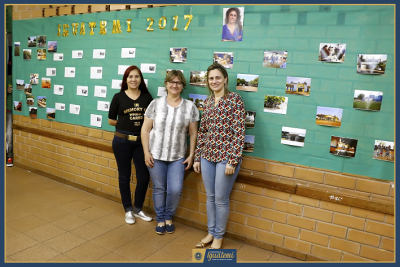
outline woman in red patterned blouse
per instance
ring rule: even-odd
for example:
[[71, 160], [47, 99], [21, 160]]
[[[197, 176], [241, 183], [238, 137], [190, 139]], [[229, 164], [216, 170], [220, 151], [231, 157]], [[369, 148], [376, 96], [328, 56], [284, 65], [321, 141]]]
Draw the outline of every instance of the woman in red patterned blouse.
[[195, 162], [193, 166], [197, 173], [201, 172], [206, 191], [207, 199], [207, 213], [208, 235], [197, 243], [196, 247], [203, 248], [212, 242], [211, 249], [219, 249], [222, 245], [222, 239], [225, 232], [229, 214], [229, 197], [240, 168], [245, 135], [245, 110], [242, 98], [236, 93], [228, 91], [228, 75], [226, 69], [216, 62], [207, 68], [207, 86], [211, 95], [204, 102], [202, 118], [198, 135], [197, 147], [195, 153]]

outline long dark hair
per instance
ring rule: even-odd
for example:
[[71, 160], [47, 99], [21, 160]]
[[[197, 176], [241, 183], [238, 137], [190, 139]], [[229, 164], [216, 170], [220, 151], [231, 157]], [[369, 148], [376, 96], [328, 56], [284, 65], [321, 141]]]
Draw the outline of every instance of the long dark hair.
[[239, 32], [239, 34], [242, 30], [241, 19], [240, 10], [238, 8], [234, 7], [235, 8], [229, 8], [226, 13], [225, 22], [225, 24], [228, 24], [229, 22], [229, 13], [230, 15], [231, 11], [235, 11], [237, 15], [237, 19], [235, 23], [237, 28], [238, 28]]
[[132, 70], [137, 70], [141, 78], [141, 82], [138, 89], [143, 92], [149, 93], [148, 89], [144, 81], [144, 79], [141, 71], [137, 66], [133, 65], [131, 66], [125, 70], [122, 81], [120, 93], [128, 89], [127, 83], [127, 79], [129, 75]]

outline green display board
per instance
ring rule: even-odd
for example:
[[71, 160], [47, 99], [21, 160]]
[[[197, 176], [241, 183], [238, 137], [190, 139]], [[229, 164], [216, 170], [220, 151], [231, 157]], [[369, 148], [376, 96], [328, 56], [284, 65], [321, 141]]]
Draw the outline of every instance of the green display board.
[[[394, 180], [394, 163], [373, 159], [374, 140], [394, 141], [394, 6], [388, 5], [290, 5], [238, 5], [244, 8], [243, 40], [239, 42], [221, 42], [224, 8], [232, 7], [221, 5], [192, 5], [142, 9], [13, 21], [13, 42], [20, 42], [21, 56], [13, 56], [13, 78], [15, 83], [18, 78], [28, 84], [31, 73], [39, 73], [39, 84], [32, 86], [38, 118], [46, 119], [46, 109], [38, 107], [37, 96], [46, 96], [47, 107], [54, 108], [56, 103], [65, 103], [65, 111], [56, 110], [56, 121], [90, 127], [90, 114], [101, 115], [103, 120], [101, 129], [113, 131], [114, 127], [107, 124], [108, 112], [97, 110], [97, 101], [110, 101], [118, 89], [111, 89], [112, 79], [122, 79], [122, 75], [118, 75], [118, 65], [138, 65], [145, 63], [156, 64], [156, 74], [145, 73], [143, 78], [148, 79], [148, 86], [153, 97], [157, 97], [157, 89], [163, 85], [167, 69], [182, 69], [188, 82], [190, 71], [205, 71], [213, 61], [213, 52], [234, 52], [234, 68], [228, 69], [229, 79], [229, 89], [240, 94], [244, 100], [246, 109], [256, 112], [254, 129], [246, 129], [246, 134], [255, 136], [254, 151], [245, 155], [314, 167], [390, 180]], [[388, 58], [384, 75], [357, 74], [357, 54], [386, 54]], [[354, 90], [380, 91], [384, 93], [380, 112], [353, 109]], [[28, 37], [46, 35], [46, 41], [57, 41], [57, 53], [64, 53], [63, 61], [53, 61], [53, 54], [48, 52], [46, 60], [37, 60], [37, 47], [28, 47]], [[320, 43], [337, 43], [346, 44], [345, 63], [318, 62]], [[359, 140], [354, 158], [336, 156], [329, 153], [332, 135]], [[329, 127], [316, 124], [317, 106], [343, 109], [341, 127]], [[312, 78], [310, 96], [285, 94], [287, 76]], [[306, 129], [304, 148], [281, 144], [282, 126]], [[264, 50], [287, 50], [287, 69], [263, 67]], [[264, 113], [264, 95], [288, 96], [287, 114]], [[249, 74], [260, 75], [257, 92], [236, 91], [237, 74]], [[170, 63], [170, 47], [187, 47], [187, 63]], [[14, 90], [13, 100], [22, 102], [22, 111], [13, 113], [29, 116], [24, 90]], [[181, 95], [185, 98], [192, 94], [208, 95], [207, 88], [188, 85]], [[136, 48], [136, 57], [131, 59], [121, 58], [121, 48]], [[90, 67], [103, 67], [102, 79], [90, 79]], [[107, 86], [106, 98], [94, 97], [94, 86]], [[105, 59], [93, 59], [93, 49], [106, 49]], [[80, 115], [69, 114], [69, 104], [81, 105]], [[65, 67], [75, 67], [75, 78], [64, 77]], [[77, 86], [88, 86], [88, 97], [77, 95]], [[112, 34], [113, 20], [119, 20], [122, 33]], [[51, 78], [51, 89], [41, 88], [42, 77]], [[53, 94], [54, 85], [64, 85], [63, 96]], [[31, 60], [23, 60], [23, 49], [32, 49]], [[83, 59], [72, 58], [72, 50], [83, 50]], [[99, 34], [101, 21], [107, 21], [106, 35]], [[46, 68], [57, 68], [56, 76], [46, 76]], [[167, 21], [165, 29], [160, 29], [158, 22], [164, 15]], [[89, 22], [96, 22], [94, 34], [90, 36]], [[148, 18], [154, 18], [153, 31], [147, 31], [149, 24]], [[183, 15], [194, 15], [190, 25], [184, 30], [188, 21]], [[63, 24], [68, 24], [69, 36], [63, 36]], [[72, 29], [72, 23], [80, 23], [75, 36]], [[174, 16], [178, 16], [177, 30], [173, 32]], [[85, 35], [80, 34], [81, 22], [85, 24]], [[127, 19], [131, 19], [131, 32], [127, 32]], [[58, 25], [62, 26], [58, 37]]]

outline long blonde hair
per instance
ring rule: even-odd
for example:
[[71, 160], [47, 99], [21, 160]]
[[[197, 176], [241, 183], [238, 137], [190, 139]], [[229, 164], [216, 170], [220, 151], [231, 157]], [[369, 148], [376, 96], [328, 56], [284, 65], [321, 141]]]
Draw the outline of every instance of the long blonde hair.
[[209, 83], [209, 79], [208, 79], [210, 71], [214, 70], [216, 69], [220, 71], [224, 77], [225, 78], [227, 79], [225, 84], [224, 85], [224, 96], [228, 95], [230, 92], [228, 88], [228, 84], [229, 82], [228, 78], [228, 74], [224, 66], [216, 62], [215, 62], [207, 68], [207, 72], [206, 74], [207, 78], [206, 81], [206, 85], [209, 91], [210, 96], [213, 97], [214, 95], [214, 91], [210, 89]]

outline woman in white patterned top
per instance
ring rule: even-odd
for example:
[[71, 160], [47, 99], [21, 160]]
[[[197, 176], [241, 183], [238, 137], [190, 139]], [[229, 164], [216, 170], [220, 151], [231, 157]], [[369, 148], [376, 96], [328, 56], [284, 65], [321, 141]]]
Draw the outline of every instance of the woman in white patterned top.
[[[175, 228], [172, 222], [172, 218], [176, 212], [180, 198], [183, 184], [184, 172], [192, 166], [194, 159], [194, 153], [197, 135], [197, 129], [199, 118], [199, 111], [192, 101], [181, 98], [180, 94], [186, 85], [186, 81], [181, 71], [175, 70], [171, 70], [168, 74], [164, 82], [167, 89], [167, 96], [155, 99], [151, 102], [146, 111], [144, 117], [144, 122], [141, 132], [141, 136], [145, 157], [145, 163], [148, 167], [153, 184], [153, 201], [156, 214], [156, 219], [158, 223], [156, 230], [156, 234], [173, 233]], [[187, 134], [188, 130], [190, 137], [190, 154], [186, 158], [187, 146]]]

